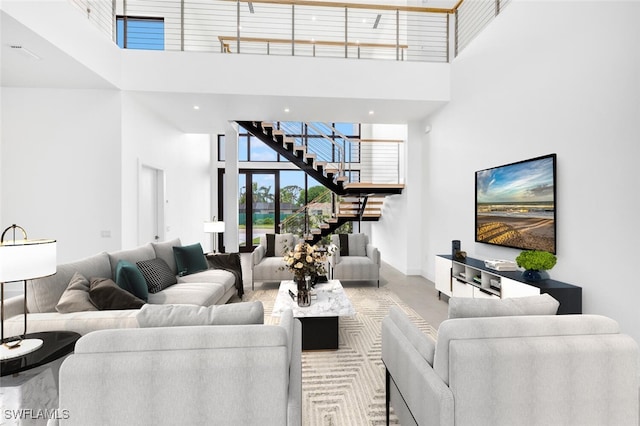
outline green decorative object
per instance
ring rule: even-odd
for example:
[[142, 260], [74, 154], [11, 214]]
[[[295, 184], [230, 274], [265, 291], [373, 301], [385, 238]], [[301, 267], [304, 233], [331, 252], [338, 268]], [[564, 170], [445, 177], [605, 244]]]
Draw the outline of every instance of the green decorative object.
[[516, 259], [517, 266], [524, 268], [523, 277], [529, 281], [539, 281], [547, 277], [546, 273], [541, 275], [540, 271], [550, 270], [555, 266], [557, 259], [555, 255], [545, 251], [531, 250], [521, 252]]

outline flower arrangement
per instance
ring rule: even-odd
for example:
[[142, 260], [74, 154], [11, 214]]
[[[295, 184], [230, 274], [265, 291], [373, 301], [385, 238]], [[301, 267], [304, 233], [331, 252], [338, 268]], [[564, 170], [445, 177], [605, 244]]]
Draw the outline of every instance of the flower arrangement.
[[285, 249], [284, 260], [286, 266], [280, 268], [283, 270], [286, 269], [294, 273], [295, 280], [304, 280], [305, 276], [317, 276], [326, 274], [325, 264], [326, 260], [326, 253], [317, 250], [316, 247], [311, 245], [306, 242], [300, 242], [294, 246], [293, 250]]

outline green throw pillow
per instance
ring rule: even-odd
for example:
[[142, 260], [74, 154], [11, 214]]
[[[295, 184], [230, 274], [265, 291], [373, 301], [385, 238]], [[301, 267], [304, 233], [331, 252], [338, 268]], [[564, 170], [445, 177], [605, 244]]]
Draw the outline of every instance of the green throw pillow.
[[177, 267], [178, 275], [182, 276], [191, 274], [208, 269], [208, 265], [201, 246], [199, 242], [188, 246], [174, 246], [173, 249]]
[[120, 260], [116, 267], [115, 281], [118, 286], [146, 302], [148, 299], [148, 287], [144, 276], [138, 267], [134, 264], [125, 260]]

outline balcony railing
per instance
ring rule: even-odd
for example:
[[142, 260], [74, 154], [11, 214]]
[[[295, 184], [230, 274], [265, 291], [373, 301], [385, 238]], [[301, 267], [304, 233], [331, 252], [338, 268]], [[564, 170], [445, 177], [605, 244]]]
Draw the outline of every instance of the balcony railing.
[[449, 62], [453, 54], [457, 55], [484, 26], [505, 7], [509, 0], [461, 0], [452, 9], [389, 5], [383, 5], [305, 0], [69, 0], [102, 31], [115, 41], [118, 33], [116, 19], [120, 16], [160, 19], [164, 24], [164, 50], [170, 50], [221, 53], [343, 58], [406, 61]]

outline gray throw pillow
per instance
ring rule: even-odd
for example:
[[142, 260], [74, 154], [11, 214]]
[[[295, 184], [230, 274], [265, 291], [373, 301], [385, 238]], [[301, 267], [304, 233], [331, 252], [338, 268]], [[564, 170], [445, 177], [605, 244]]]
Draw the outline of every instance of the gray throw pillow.
[[138, 313], [136, 317], [140, 327], [164, 327], [210, 325], [231, 325], [254, 324], [264, 324], [264, 309], [261, 301], [254, 301], [204, 307], [192, 305], [162, 305], [146, 304]]
[[366, 242], [364, 234], [349, 234], [348, 238], [349, 250], [349, 256], [366, 256]]
[[175, 275], [174, 275], [165, 261], [159, 258], [152, 259], [138, 262], [136, 264], [142, 273], [147, 283], [149, 293], [156, 293], [178, 282]]
[[540, 295], [516, 298], [498, 299], [478, 299], [462, 297], [453, 297], [449, 299], [449, 319], [458, 318], [483, 317], [509, 316], [530, 315], [556, 315], [559, 306], [559, 302], [548, 294], [544, 293]]
[[59, 313], [66, 313], [88, 311], [96, 311], [98, 310], [91, 301], [89, 293], [90, 287], [89, 281], [80, 273], [76, 272], [72, 277], [67, 287], [61, 296], [55, 308]]

